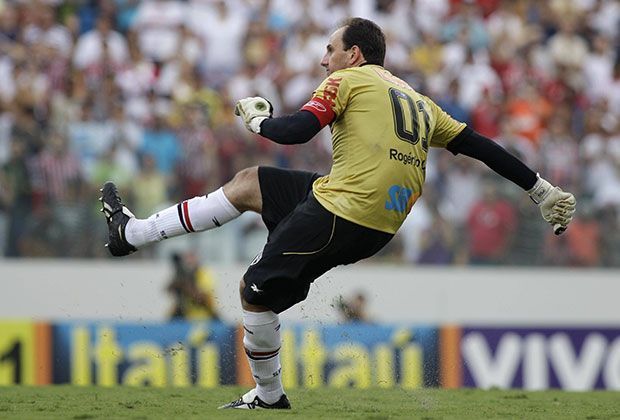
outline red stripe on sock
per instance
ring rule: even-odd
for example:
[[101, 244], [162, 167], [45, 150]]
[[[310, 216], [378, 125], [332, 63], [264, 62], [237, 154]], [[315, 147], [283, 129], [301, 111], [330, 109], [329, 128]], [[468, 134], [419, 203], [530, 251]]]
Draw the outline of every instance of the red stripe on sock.
[[188, 201], [184, 201], [183, 204], [183, 214], [185, 221], [186, 224], [188, 228], [191, 232], [195, 232], [195, 231], [191, 223], [190, 217], [189, 216], [188, 205]]
[[279, 347], [276, 351], [264, 352], [251, 351], [245, 347], [245, 351], [248, 357], [249, 357], [256, 360], [262, 360], [270, 358], [275, 356], [279, 353], [280, 349]]

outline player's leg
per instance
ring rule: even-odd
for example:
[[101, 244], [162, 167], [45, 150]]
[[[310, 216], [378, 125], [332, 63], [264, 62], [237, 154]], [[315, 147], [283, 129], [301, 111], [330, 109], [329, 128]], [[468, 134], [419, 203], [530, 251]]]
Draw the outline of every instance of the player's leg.
[[[249, 303], [243, 295], [248, 287], [255, 293], [261, 293], [260, 288], [263, 270], [255, 270], [249, 269], [240, 285], [240, 294], [243, 311], [244, 345], [249, 365], [257, 386], [237, 400], [223, 406], [221, 408], [251, 409], [255, 408], [288, 409], [290, 404], [282, 386], [280, 357], [279, 352], [281, 344], [279, 315], [273, 308], [280, 308], [281, 303], [275, 303], [272, 309], [271, 305]], [[270, 242], [281, 236], [277, 232], [293, 215], [299, 204], [307, 199], [313, 182], [319, 176], [313, 173], [261, 167], [259, 171], [263, 206], [262, 217], [269, 230]], [[267, 247], [253, 262], [250, 268], [259, 266], [263, 260], [273, 261], [270, 251], [271, 247]], [[291, 293], [284, 287], [282, 291], [286, 301]], [[267, 268], [274, 276], [280, 276], [280, 273]], [[280, 301], [278, 296], [271, 294], [274, 299]], [[250, 274], [250, 270], [257, 273], [257, 275]], [[293, 295], [308, 293], [302, 291]], [[287, 267], [281, 266], [281, 269], [286, 271]], [[246, 287], [245, 279], [250, 282]]]
[[206, 195], [186, 200], [152, 215], [145, 219], [138, 219], [124, 206], [114, 184], [109, 182], [103, 186], [101, 199], [109, 230], [109, 240], [107, 245], [112, 255], [119, 256], [126, 255], [138, 249], [151, 243], [188, 233], [202, 231], [218, 227], [237, 217], [243, 212], [249, 210], [259, 213], [262, 211], [262, 201], [257, 166], [243, 170], [236, 174], [232, 180], [217, 190]]
[[[240, 284], [240, 293], [243, 311], [244, 335], [244, 346], [256, 387], [237, 400], [221, 408], [289, 408], [290, 404], [282, 386], [279, 350], [281, 346], [279, 313], [305, 299], [309, 290], [309, 285], [314, 278], [304, 276], [305, 267], [315, 261], [319, 253], [315, 251], [323, 249], [329, 244], [333, 229], [334, 216], [321, 207], [307, 208], [308, 197], [301, 203], [270, 232], [270, 239], [259, 256], [252, 262]], [[289, 251], [293, 252], [289, 255], [284, 255]], [[312, 210], [319, 210], [318, 214]]]
[[[270, 232], [270, 239], [259, 256], [252, 262], [240, 284], [240, 293], [243, 311], [244, 333], [244, 346], [249, 364], [257, 386], [237, 400], [222, 408], [289, 408], [290, 404], [282, 386], [280, 357], [279, 352], [281, 343], [279, 313], [305, 299], [308, 293], [310, 284], [316, 277], [306, 277], [307, 266], [314, 263], [332, 239], [334, 216], [314, 201], [312, 206], [307, 206], [311, 196], [305, 198], [290, 214], [283, 218], [274, 230]], [[313, 276], [323, 274], [312, 271]]]
[[240, 286], [240, 290], [243, 312], [244, 339], [243, 341], [247, 359], [257, 386], [238, 399], [219, 408], [252, 409], [258, 408], [271, 409], [291, 409], [290, 403], [283, 389], [281, 377], [280, 351], [281, 343], [279, 315], [266, 306], [249, 304], [243, 297], [243, 292], [246, 283], [242, 280]]
[[270, 233], [270, 239], [262, 253], [248, 269], [241, 284], [240, 292], [244, 314], [244, 343], [250, 366], [257, 386], [238, 400], [228, 404], [225, 408], [286, 408], [289, 404], [281, 385], [281, 376], [279, 355], [280, 339], [280, 326], [278, 314], [305, 299], [314, 280], [337, 265], [353, 263], [373, 255], [390, 241], [394, 235], [364, 227], [336, 216], [325, 209], [310, 195]]

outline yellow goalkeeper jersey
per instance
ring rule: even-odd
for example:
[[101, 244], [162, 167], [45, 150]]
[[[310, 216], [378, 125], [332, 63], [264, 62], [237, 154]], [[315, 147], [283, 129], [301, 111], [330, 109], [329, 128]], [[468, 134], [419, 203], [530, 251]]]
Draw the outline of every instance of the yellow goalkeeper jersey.
[[366, 65], [337, 71], [325, 79], [314, 93], [312, 99], [301, 108], [316, 115], [322, 126], [331, 123], [333, 150], [333, 165], [329, 174], [316, 180], [313, 185], [313, 191], [316, 198], [326, 209], [343, 218], [366, 227], [393, 234], [397, 231], [421, 193], [425, 177], [428, 147], [444, 147], [465, 128], [465, 124], [454, 120], [429, 98], [418, 93], [406, 83], [378, 65]]

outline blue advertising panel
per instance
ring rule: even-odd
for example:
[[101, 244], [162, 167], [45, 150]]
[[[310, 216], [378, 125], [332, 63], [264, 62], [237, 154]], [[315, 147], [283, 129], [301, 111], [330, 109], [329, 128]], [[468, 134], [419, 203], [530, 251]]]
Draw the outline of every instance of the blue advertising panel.
[[396, 386], [412, 389], [424, 386], [439, 386], [438, 349], [438, 329], [429, 327], [358, 324], [334, 325], [310, 324], [283, 325], [282, 337], [283, 341], [281, 355], [284, 387], [315, 387], [326, 386], [367, 388], [373, 386], [390, 388]]
[[463, 370], [463, 385], [469, 387], [488, 388], [492, 387], [507, 388], [521, 388], [531, 390], [541, 390], [551, 388], [579, 391], [598, 389], [620, 389], [620, 329], [604, 328], [502, 328], [463, 327], [460, 347]]
[[73, 322], [54, 324], [52, 333], [53, 383], [92, 384], [111, 386], [118, 384], [161, 386], [192, 386], [215, 387], [220, 384], [236, 383], [235, 348], [236, 328], [217, 322], [175, 322], [162, 324], [156, 323]]

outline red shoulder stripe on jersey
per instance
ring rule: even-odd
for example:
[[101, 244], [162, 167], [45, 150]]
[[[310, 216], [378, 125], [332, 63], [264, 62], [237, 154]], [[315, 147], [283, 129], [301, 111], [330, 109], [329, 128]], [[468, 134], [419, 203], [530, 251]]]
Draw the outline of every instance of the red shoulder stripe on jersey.
[[312, 113], [316, 116], [320, 123], [321, 128], [322, 128], [331, 123], [335, 119], [335, 114], [331, 106], [331, 102], [325, 99], [315, 96], [300, 109], [308, 111]]

